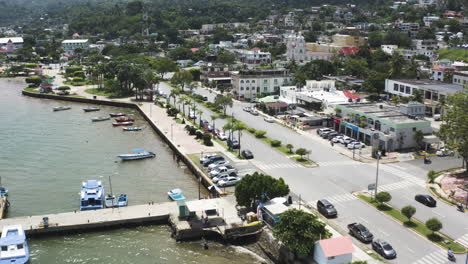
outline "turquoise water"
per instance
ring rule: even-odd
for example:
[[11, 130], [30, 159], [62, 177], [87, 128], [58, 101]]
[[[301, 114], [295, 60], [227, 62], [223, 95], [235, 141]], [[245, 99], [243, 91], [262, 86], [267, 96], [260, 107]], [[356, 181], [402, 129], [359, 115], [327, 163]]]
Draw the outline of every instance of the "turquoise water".
[[[18, 79], [12, 80], [0, 79], [0, 173], [2, 185], [8, 189], [11, 206], [8, 212], [8, 217], [31, 215], [43, 215], [79, 209], [79, 192], [82, 181], [89, 179], [98, 179], [102, 181], [107, 192], [109, 192], [108, 176], [112, 176], [112, 187], [115, 194], [126, 193], [129, 197], [129, 205], [149, 202], [168, 202], [167, 191], [174, 188], [182, 188], [188, 200], [198, 198], [198, 182], [187, 171], [176, 164], [171, 152], [150, 127], [138, 132], [123, 132], [121, 127], [112, 127], [111, 121], [91, 122], [91, 117], [107, 115], [112, 112], [132, 112], [137, 119], [136, 125], [146, 126], [144, 120], [136, 111], [120, 108], [103, 106], [99, 112], [84, 113], [82, 109], [87, 105], [21, 96], [21, 89], [25, 86], [23, 80]], [[256, 258], [233, 247], [225, 247], [213, 242], [210, 250], [203, 250], [200, 242], [176, 243], [170, 236], [170, 229], [166, 226], [152, 226], [73, 235], [29, 240], [32, 263], [256, 263]], [[135, 148], [144, 148], [157, 154], [156, 158], [122, 163], [116, 156], [130, 151]], [[67, 111], [53, 112], [52, 107], [68, 104], [72, 109]]]

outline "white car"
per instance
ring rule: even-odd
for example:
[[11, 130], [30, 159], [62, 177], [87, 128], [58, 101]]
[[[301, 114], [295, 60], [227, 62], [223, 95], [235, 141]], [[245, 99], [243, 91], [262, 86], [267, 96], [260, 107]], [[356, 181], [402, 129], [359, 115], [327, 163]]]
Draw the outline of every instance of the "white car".
[[255, 116], [259, 115], [258, 111], [256, 109], [252, 109], [250, 112], [251, 114]]
[[251, 107], [245, 107], [244, 106], [243, 111], [250, 112], [251, 112], [252, 108], [251, 110]]
[[347, 147], [349, 149], [360, 149], [364, 147], [365, 145], [363, 143], [359, 142], [352, 142], [348, 144]]
[[346, 145], [352, 142], [354, 139], [346, 136], [345, 136], [340, 140], [340, 144], [341, 143], [345, 145]]
[[218, 182], [218, 186], [223, 187], [234, 185], [238, 183], [241, 179], [242, 178], [238, 177], [234, 176], [235, 177], [228, 177], [225, 179], [221, 180]]
[[329, 128], [319, 128], [317, 133], [320, 135], [322, 135], [322, 133], [329, 131], [331, 132], [333, 130]]
[[218, 154], [208, 154], [206, 155], [201, 158], [200, 159], [200, 163], [203, 163], [211, 157], [216, 155]]
[[237, 172], [237, 171], [233, 166], [229, 165], [225, 165], [225, 166], [220, 167], [217, 169], [210, 171], [210, 175], [212, 178], [225, 173], [228, 174], [232, 173], [233, 172]]
[[196, 119], [196, 113], [194, 111], [190, 111], [189, 116], [190, 119]]
[[225, 180], [230, 177], [237, 177], [237, 174], [235, 173], [225, 173], [221, 174], [216, 177], [212, 178], [213, 183], [216, 183], [214, 184], [221, 182], [219, 181]]
[[218, 168], [229, 164], [229, 161], [227, 160], [222, 160], [215, 162], [209, 165], [208, 167], [208, 171], [210, 171]]
[[331, 140], [335, 143], [336, 143], [340, 142], [343, 138], [345, 136], [337, 136], [335, 137]]
[[227, 140], [229, 138], [222, 132], [221, 132], [217, 135], [218, 139], [219, 139], [223, 141]]
[[449, 156], [450, 156], [454, 155], [454, 151], [444, 148], [441, 149], [436, 151], [436, 155], [440, 157]]
[[265, 117], [264, 120], [265, 121], [269, 123], [274, 123], [275, 121], [276, 120], [272, 117]]

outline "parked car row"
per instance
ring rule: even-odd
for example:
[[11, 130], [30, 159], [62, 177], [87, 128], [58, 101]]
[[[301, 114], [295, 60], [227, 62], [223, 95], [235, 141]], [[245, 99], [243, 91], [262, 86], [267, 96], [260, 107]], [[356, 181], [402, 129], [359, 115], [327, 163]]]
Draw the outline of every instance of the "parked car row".
[[372, 249], [374, 250], [383, 257], [387, 259], [391, 259], [396, 258], [397, 255], [396, 252], [391, 245], [387, 242], [381, 239], [375, 239], [372, 233], [363, 225], [359, 223], [352, 223], [348, 225], [349, 234], [355, 237], [359, 240], [364, 243], [372, 243]]
[[234, 166], [230, 165], [228, 160], [223, 156], [219, 154], [207, 154], [200, 159], [200, 163], [203, 167], [207, 169], [208, 174], [212, 179], [213, 183], [217, 184], [220, 187], [225, 187], [234, 185], [238, 183], [241, 179], [237, 174], [237, 170]]
[[343, 135], [332, 129], [328, 128], [321, 128], [317, 130], [318, 135], [325, 139], [331, 140], [334, 143], [340, 143], [344, 145], [349, 149], [360, 149], [365, 147], [365, 144], [359, 141], [345, 135]]

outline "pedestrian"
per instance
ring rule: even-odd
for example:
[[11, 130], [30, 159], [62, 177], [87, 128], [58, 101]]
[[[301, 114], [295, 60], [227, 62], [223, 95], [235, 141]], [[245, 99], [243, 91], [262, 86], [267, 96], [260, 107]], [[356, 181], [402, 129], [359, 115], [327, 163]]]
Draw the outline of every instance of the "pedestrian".
[[331, 141], [331, 145], [333, 148], [334, 144], [334, 143], [331, 139], [330, 143]]

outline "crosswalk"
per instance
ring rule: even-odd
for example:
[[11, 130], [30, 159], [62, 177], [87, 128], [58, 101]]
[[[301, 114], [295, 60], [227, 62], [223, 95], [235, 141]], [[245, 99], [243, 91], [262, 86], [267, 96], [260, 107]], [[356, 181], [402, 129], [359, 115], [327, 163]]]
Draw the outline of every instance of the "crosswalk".
[[256, 166], [260, 169], [265, 171], [268, 170], [281, 169], [300, 168], [305, 168], [299, 164], [291, 162], [289, 163], [269, 163], [257, 162], [253, 162], [255, 166]]
[[425, 256], [417, 261], [413, 262], [413, 264], [439, 264], [450, 263], [447, 256], [447, 251], [443, 250], [437, 250], [432, 253]]
[[[343, 193], [345, 194], [340, 194], [322, 198], [327, 200], [333, 204], [337, 204], [339, 203], [351, 201], [359, 199], [358, 198], [350, 193]], [[316, 202], [319, 200], [315, 200], [311, 202], [314, 207], [316, 206]]]
[[381, 185], [378, 186], [378, 191], [385, 191], [387, 192], [399, 189], [402, 189], [414, 186], [414, 183], [405, 180], [403, 181], [397, 182], [389, 184]]
[[461, 237], [456, 240], [455, 241], [461, 244], [465, 247], [468, 248], [468, 234], [465, 234], [465, 235]]
[[380, 169], [385, 172], [390, 173], [406, 181], [408, 181], [416, 185], [418, 185], [422, 187], [425, 187], [425, 180], [422, 179], [412, 175], [396, 167], [391, 165], [392, 164], [386, 164], [388, 165], [384, 165], [380, 166]]
[[319, 166], [323, 167], [332, 166], [352, 165], [365, 165], [367, 164], [351, 160], [346, 160], [348, 161], [330, 161], [318, 162]]

